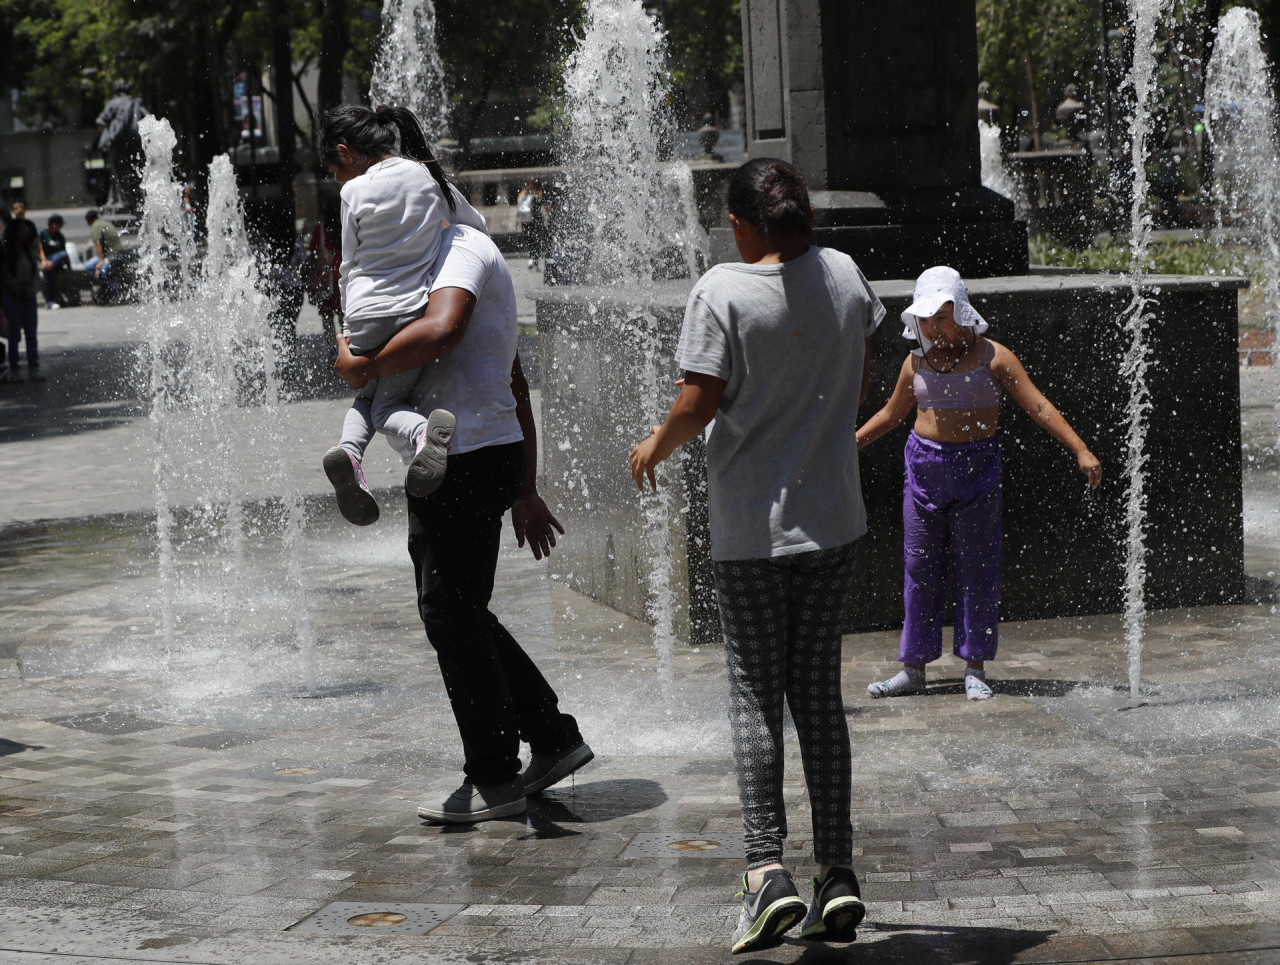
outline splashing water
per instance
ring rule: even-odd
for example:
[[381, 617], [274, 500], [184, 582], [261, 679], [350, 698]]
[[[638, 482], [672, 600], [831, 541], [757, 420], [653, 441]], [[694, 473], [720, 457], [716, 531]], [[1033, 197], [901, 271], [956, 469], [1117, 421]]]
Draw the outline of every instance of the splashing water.
[[1130, 696], [1138, 697], [1141, 675], [1142, 644], [1145, 632], [1146, 518], [1145, 468], [1147, 459], [1145, 444], [1151, 401], [1146, 377], [1149, 361], [1146, 333], [1153, 317], [1154, 300], [1146, 290], [1147, 256], [1153, 223], [1146, 205], [1148, 182], [1145, 163], [1151, 128], [1150, 102], [1154, 89], [1156, 58], [1156, 30], [1172, 0], [1128, 0], [1128, 13], [1133, 35], [1134, 60], [1126, 84], [1132, 88], [1134, 109], [1129, 128], [1129, 147], [1132, 158], [1132, 197], [1130, 215], [1130, 272], [1131, 299], [1122, 320], [1129, 342], [1120, 371], [1129, 382], [1130, 394], [1126, 409], [1128, 421], [1125, 466], [1128, 488], [1126, 509], [1127, 535], [1124, 623], [1129, 663]]
[[672, 122], [667, 106], [668, 88], [661, 68], [666, 56], [666, 34], [638, 0], [589, 0], [584, 37], [569, 61], [564, 80], [569, 109], [569, 135], [564, 151], [567, 168], [566, 187], [586, 225], [583, 239], [588, 281], [628, 285], [643, 284], [676, 268], [697, 275], [699, 254], [706, 255], [706, 237], [697, 224], [691, 177], [685, 164], [663, 161], [673, 139]]
[[[251, 643], [239, 622], [254, 598], [246, 563], [246, 521], [241, 461], [258, 439], [268, 443], [277, 461], [268, 483], [282, 503], [261, 529], [282, 532], [284, 560], [272, 559], [267, 566], [288, 576], [273, 587], [272, 607], [293, 616], [309, 688], [314, 686], [314, 638], [301, 566], [303, 513], [300, 492], [284, 461], [287, 443], [280, 416], [279, 350], [267, 328], [272, 305], [262, 292], [255, 257], [246, 232], [232, 165], [224, 154], [211, 163], [206, 249], [199, 250], [182, 210], [180, 182], [174, 177], [171, 156], [177, 141], [167, 121], [152, 116], [140, 122], [145, 157], [138, 279], [147, 336], [139, 354], [139, 376], [149, 396], [162, 633], [168, 662], [172, 663], [184, 623], [199, 633], [211, 620], [220, 623], [215, 646], [245, 647]], [[175, 522], [177, 506], [185, 506], [183, 526]]]
[[149, 355], [139, 359], [140, 376], [150, 388], [151, 406], [149, 421], [152, 433], [152, 463], [162, 628], [167, 653], [171, 653], [176, 623], [174, 600], [176, 569], [173, 541], [173, 517], [169, 484], [175, 473], [170, 425], [164, 414], [178, 405], [165, 365], [170, 329], [181, 329], [186, 321], [184, 314], [190, 295], [187, 279], [180, 274], [175, 277], [170, 267], [171, 250], [180, 265], [192, 263], [194, 256], [182, 210], [181, 192], [173, 175], [171, 156], [177, 140], [167, 121], [151, 116], [138, 122], [144, 150], [144, 164], [141, 187], [145, 199], [140, 227], [137, 274], [138, 293], [151, 310], [147, 312], [146, 337]]
[[[1271, 352], [1275, 374], [1280, 375], [1280, 312], [1275, 311], [1280, 302], [1280, 138], [1277, 131], [1277, 111], [1271, 66], [1263, 49], [1260, 22], [1256, 11], [1236, 6], [1220, 18], [1214, 50], [1206, 71], [1205, 100], [1207, 127], [1214, 154], [1215, 193], [1221, 221], [1230, 223], [1238, 230], [1243, 230], [1252, 246], [1264, 253], [1262, 287], [1274, 337]], [[1276, 384], [1275, 413], [1280, 424], [1280, 381]]]
[[[710, 247], [699, 222], [692, 175], [682, 162], [664, 162], [674, 135], [667, 105], [668, 91], [662, 68], [667, 51], [664, 31], [638, 0], [588, 0], [584, 35], [568, 64], [564, 79], [570, 121], [565, 147], [566, 193], [581, 220], [582, 234], [568, 243], [589, 282], [645, 289], [656, 278], [699, 274]], [[648, 550], [645, 578], [659, 674], [669, 708], [672, 696], [675, 634], [673, 579], [675, 567], [669, 532], [673, 512], [672, 480], [660, 478], [657, 492], [644, 496], [645, 537]], [[639, 356], [640, 412], [628, 423], [645, 426], [661, 422], [671, 390], [671, 371], [658, 361], [670, 355], [654, 315], [636, 311], [618, 337], [627, 350]]]
[[979, 119], [981, 174], [981, 182], [984, 186], [1013, 201], [1021, 209], [1021, 192], [1014, 177], [1004, 164], [1001, 147], [1001, 131], [999, 125]]
[[384, 0], [382, 16], [382, 33], [368, 96], [374, 105], [406, 106], [417, 115], [430, 142], [438, 141], [446, 133], [448, 97], [444, 71], [436, 43], [436, 12], [433, 0]]

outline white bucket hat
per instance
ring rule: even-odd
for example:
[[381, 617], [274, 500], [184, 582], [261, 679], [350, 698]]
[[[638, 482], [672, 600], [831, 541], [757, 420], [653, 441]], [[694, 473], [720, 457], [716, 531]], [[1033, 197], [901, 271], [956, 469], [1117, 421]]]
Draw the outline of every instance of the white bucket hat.
[[947, 266], [935, 266], [922, 273], [916, 281], [912, 304], [900, 315], [904, 325], [904, 337], [919, 342], [922, 348], [912, 350], [916, 354], [923, 355], [932, 348], [932, 342], [925, 337], [920, 328], [920, 320], [935, 315], [946, 302], [952, 302], [956, 324], [972, 329], [977, 335], [987, 331], [988, 324], [971, 305], [968, 291], [959, 273]]

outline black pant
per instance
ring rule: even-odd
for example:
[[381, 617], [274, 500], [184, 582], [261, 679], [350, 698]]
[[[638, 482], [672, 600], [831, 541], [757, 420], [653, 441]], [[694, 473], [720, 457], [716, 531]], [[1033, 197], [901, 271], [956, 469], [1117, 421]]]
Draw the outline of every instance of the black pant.
[[504, 515], [518, 495], [526, 464], [523, 443], [487, 447], [448, 457], [445, 481], [429, 498], [408, 497], [409, 551], [415, 567], [420, 615], [437, 656], [463, 744], [466, 780], [477, 785], [509, 782], [520, 772], [519, 741], [527, 741], [535, 754], [555, 754], [582, 741], [575, 719], [558, 711], [558, 698], [531, 659], [487, 608], [492, 595]]

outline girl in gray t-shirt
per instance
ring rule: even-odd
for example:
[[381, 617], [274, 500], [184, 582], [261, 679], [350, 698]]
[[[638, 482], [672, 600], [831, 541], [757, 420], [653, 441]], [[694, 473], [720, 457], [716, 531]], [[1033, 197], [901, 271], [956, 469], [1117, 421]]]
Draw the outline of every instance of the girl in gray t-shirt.
[[[852, 259], [842, 253], [809, 245], [814, 215], [803, 179], [793, 166], [776, 159], [754, 159], [740, 169], [729, 184], [729, 212], [742, 263], [715, 265], [690, 294], [677, 354], [685, 381], [666, 421], [631, 453], [632, 474], [641, 491], [657, 464], [715, 420], [707, 441], [711, 551], [730, 682], [730, 712], [748, 862], [740, 921], [730, 946], [735, 953], [772, 944], [803, 918], [802, 938], [850, 941], [864, 911], [852, 865], [850, 749], [840, 684], [840, 649], [843, 612], [852, 576], [854, 541], [867, 530], [859, 480], [855, 431], [858, 407], [868, 381], [868, 340], [885, 312]], [[796, 724], [811, 802], [815, 860], [821, 869], [808, 907], [781, 862], [785, 829], [782, 728], [784, 697]]]

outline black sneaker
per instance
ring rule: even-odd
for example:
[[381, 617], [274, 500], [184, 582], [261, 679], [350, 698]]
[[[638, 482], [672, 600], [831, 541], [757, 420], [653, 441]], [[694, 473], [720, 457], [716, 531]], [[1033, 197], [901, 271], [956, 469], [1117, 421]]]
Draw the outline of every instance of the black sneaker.
[[405, 485], [408, 495], [419, 498], [428, 496], [439, 488], [445, 477], [448, 449], [456, 428], [456, 420], [453, 414], [443, 409], [435, 409], [429, 414], [426, 427], [420, 435], [417, 449], [407, 471]]
[[865, 917], [865, 907], [860, 897], [860, 887], [852, 869], [830, 868], [822, 880], [814, 878], [814, 898], [804, 922], [800, 937], [823, 941], [842, 942], [853, 942], [856, 938], [856, 928]]
[[559, 782], [589, 762], [594, 758], [594, 753], [586, 743], [582, 742], [571, 748], [557, 754], [547, 755], [534, 754], [523, 774], [524, 794], [529, 795], [537, 793]]
[[734, 954], [765, 947], [780, 943], [782, 935], [804, 917], [806, 908], [789, 873], [784, 868], [765, 872], [764, 880], [758, 892], [750, 892], [745, 874], [739, 895], [743, 900], [743, 907], [738, 925], [732, 940], [731, 950]]
[[442, 823], [472, 823], [504, 817], [523, 815], [527, 809], [524, 791], [520, 778], [507, 783], [492, 785], [463, 784], [440, 806], [422, 806], [417, 809], [418, 817]]

